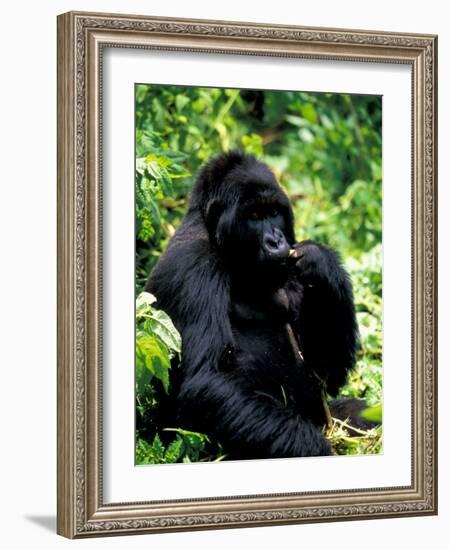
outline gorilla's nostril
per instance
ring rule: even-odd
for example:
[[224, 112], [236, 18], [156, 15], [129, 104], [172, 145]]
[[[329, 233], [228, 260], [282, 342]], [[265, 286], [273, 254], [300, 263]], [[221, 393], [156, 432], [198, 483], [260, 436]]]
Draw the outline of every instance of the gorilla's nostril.
[[278, 228], [274, 228], [273, 233], [273, 237], [278, 241], [283, 238], [283, 233]]
[[275, 237], [267, 237], [265, 240], [265, 245], [269, 247], [270, 248], [277, 248], [279, 243], [279, 240], [274, 238]]

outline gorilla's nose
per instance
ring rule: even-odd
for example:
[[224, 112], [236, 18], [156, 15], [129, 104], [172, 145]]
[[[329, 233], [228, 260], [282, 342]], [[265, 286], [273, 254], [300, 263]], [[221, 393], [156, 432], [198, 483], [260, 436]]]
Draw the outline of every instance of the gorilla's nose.
[[273, 231], [264, 235], [263, 246], [266, 251], [269, 255], [280, 259], [288, 256], [289, 250], [290, 248], [287, 242], [283, 233], [279, 229], [275, 228]]

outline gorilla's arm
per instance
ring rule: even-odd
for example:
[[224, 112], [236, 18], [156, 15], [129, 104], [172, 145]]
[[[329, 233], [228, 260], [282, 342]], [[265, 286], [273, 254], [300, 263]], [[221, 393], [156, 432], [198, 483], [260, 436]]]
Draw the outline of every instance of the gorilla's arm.
[[182, 405], [180, 415], [184, 422], [188, 421], [202, 430], [212, 434], [224, 445], [224, 449], [230, 453], [232, 458], [244, 459], [253, 458], [272, 458], [331, 455], [331, 450], [329, 444], [320, 430], [308, 420], [302, 418], [297, 414], [272, 398], [246, 389], [239, 378], [233, 378], [232, 374], [217, 372], [207, 373], [208, 366], [204, 365], [204, 370], [199, 370], [196, 375], [185, 380], [181, 387], [179, 398]]
[[354, 365], [358, 344], [358, 332], [355, 314], [352, 288], [348, 275], [341, 265], [336, 252], [313, 241], [305, 241], [295, 246], [298, 259], [295, 274], [303, 289], [303, 296], [294, 314], [294, 322], [300, 345], [306, 364], [311, 367], [316, 375], [326, 383], [326, 389], [329, 394], [336, 395], [340, 387], [345, 383], [347, 375]]

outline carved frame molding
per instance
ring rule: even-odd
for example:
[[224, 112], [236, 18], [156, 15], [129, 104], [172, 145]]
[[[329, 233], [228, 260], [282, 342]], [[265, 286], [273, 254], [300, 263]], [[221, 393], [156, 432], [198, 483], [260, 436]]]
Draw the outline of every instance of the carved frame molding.
[[[437, 290], [436, 179], [437, 36], [427, 35], [313, 28], [245, 23], [70, 12], [58, 17], [58, 516], [57, 529], [59, 534], [72, 538], [96, 535], [154, 532], [421, 515], [437, 513], [436, 369], [437, 333]], [[101, 125], [102, 52], [104, 47], [150, 48], [227, 54], [279, 56], [318, 59], [409, 64], [412, 69], [412, 270], [412, 457], [412, 485], [404, 487], [247, 496], [137, 503], [104, 504], [102, 498], [102, 387], [102, 327], [101, 314], [102, 272], [101, 240], [102, 236]]]

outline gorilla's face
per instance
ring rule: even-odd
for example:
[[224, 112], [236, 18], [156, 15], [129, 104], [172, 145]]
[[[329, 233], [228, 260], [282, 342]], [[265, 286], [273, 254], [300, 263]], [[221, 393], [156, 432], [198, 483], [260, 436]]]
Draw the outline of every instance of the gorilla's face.
[[231, 265], [254, 271], [267, 269], [273, 271], [286, 265], [291, 248], [294, 243], [291, 210], [287, 198], [274, 180], [269, 186], [260, 182], [252, 182], [241, 187], [240, 192], [236, 193], [237, 201], [223, 209], [217, 221], [215, 234], [216, 242], [221, 253]]
[[268, 262], [272, 263], [283, 262], [288, 258], [291, 245], [287, 242], [286, 233], [286, 221], [282, 206], [279, 202], [265, 202], [252, 201], [251, 203], [243, 206], [238, 214], [240, 228], [239, 234], [234, 237], [237, 239], [237, 247], [241, 248], [241, 252], [258, 263], [263, 263]]
[[282, 276], [288, 263], [289, 253], [295, 242], [294, 235], [293, 212], [288, 198], [276, 180], [274, 175], [265, 163], [259, 161], [254, 156], [231, 153], [217, 158], [206, 165], [200, 175], [193, 193], [191, 208], [200, 210], [208, 232], [210, 242], [223, 260], [234, 278], [267, 281], [278, 274]]

